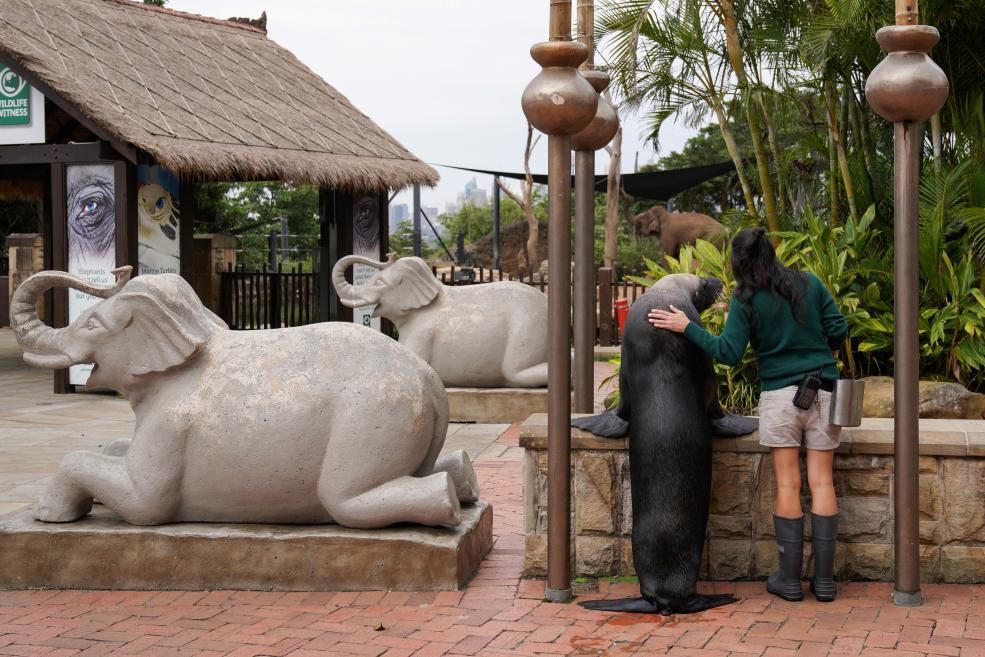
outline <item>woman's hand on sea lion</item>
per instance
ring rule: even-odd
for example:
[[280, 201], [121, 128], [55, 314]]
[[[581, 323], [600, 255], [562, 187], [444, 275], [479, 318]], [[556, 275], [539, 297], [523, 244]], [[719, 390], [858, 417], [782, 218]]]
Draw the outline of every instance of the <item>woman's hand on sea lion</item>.
[[674, 306], [670, 304], [670, 310], [652, 309], [647, 316], [649, 321], [654, 327], [668, 330], [679, 333], [683, 333], [690, 321], [688, 317], [681, 311]]

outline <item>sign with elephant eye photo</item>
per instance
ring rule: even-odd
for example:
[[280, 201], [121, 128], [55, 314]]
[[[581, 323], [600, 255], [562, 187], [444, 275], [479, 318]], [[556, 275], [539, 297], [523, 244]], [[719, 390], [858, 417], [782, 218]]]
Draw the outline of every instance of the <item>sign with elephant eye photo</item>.
[[[354, 201], [352, 237], [353, 247], [353, 255], [363, 256], [375, 260], [380, 260], [380, 216], [379, 199], [377, 195], [357, 196]], [[376, 305], [357, 307], [353, 309], [353, 322], [376, 329], [381, 331], [381, 318], [372, 316]], [[367, 282], [378, 270], [374, 267], [356, 263], [353, 267], [353, 283], [357, 288]]]
[[179, 180], [171, 171], [158, 166], [139, 165], [137, 172], [138, 185], [137, 202], [138, 226], [138, 274], [180, 273], [180, 214], [177, 201], [179, 197]]
[[44, 96], [28, 84], [26, 80], [4, 63], [0, 61], [0, 144], [6, 145], [17, 144], [40, 143], [45, 142]]
[[[115, 168], [110, 162], [84, 165], [70, 165], [66, 167], [66, 184], [68, 255], [68, 273], [101, 287], [111, 287], [115, 281], [112, 271], [116, 266], [116, 243]], [[98, 298], [74, 289], [69, 289], [68, 319], [70, 324], [89, 308], [99, 302]], [[74, 385], [86, 385], [92, 364], [73, 365], [69, 371], [69, 384]]]

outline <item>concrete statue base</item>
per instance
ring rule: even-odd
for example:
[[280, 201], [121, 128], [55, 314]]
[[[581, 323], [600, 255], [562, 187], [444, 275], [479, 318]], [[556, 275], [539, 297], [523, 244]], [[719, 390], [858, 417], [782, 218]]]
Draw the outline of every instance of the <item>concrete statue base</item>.
[[547, 413], [548, 388], [446, 388], [449, 404], [450, 421], [455, 422], [504, 423], [522, 422], [534, 413]]
[[462, 590], [492, 546], [493, 507], [482, 501], [461, 507], [462, 524], [451, 529], [404, 525], [374, 530], [353, 530], [334, 525], [274, 525], [183, 523], [154, 527], [131, 526], [98, 504], [88, 516], [74, 523], [55, 524], [36, 521], [29, 508], [0, 517], [0, 590], [36, 588], [123, 590], [270, 590], [275, 591]]

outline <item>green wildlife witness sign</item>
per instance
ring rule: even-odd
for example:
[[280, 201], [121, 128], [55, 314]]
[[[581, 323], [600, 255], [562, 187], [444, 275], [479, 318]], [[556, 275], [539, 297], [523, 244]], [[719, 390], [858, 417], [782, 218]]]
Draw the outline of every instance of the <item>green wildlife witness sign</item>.
[[22, 77], [5, 65], [0, 62], [0, 126], [9, 125], [25, 125], [31, 122], [31, 88]]

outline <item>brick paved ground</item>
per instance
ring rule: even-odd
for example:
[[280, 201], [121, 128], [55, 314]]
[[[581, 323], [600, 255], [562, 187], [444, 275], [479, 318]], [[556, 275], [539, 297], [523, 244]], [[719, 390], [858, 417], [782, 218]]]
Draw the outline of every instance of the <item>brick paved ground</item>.
[[[521, 468], [513, 450], [503, 450], [502, 457], [486, 457], [475, 465], [487, 498], [494, 506], [496, 545], [465, 592], [415, 593], [381, 592], [344, 593], [31, 591], [0, 592], [0, 655], [64, 657], [137, 655], [149, 657], [253, 657], [257, 656], [326, 657], [346, 655], [397, 657], [455, 655], [671, 655], [705, 657], [761, 655], [765, 657], [841, 655], [920, 657], [927, 655], [985, 657], [985, 586], [927, 585], [925, 606], [914, 610], [892, 606], [887, 584], [847, 584], [836, 602], [825, 605], [809, 601], [795, 605], [770, 598], [761, 583], [715, 584], [713, 590], [734, 592], [744, 598], [737, 604], [693, 616], [660, 617], [589, 612], [577, 606], [542, 602], [543, 581], [521, 580], [522, 548]], [[599, 592], [583, 597], [635, 595], [635, 584], [599, 582]], [[505, 445], [516, 444], [515, 426], [498, 440]]]
[[[659, 617], [588, 612], [577, 606], [542, 602], [543, 581], [520, 579], [523, 549], [521, 467], [515, 426], [482, 453], [475, 465], [486, 498], [494, 504], [496, 545], [465, 592], [430, 593], [365, 592], [279, 593], [219, 591], [205, 592], [120, 592], [32, 591], [0, 592], [0, 655], [44, 656], [249, 657], [263, 656], [324, 657], [351, 655], [374, 657], [437, 657], [441, 655], [516, 655], [641, 656], [663, 654], [703, 657], [760, 655], [765, 657], [832, 655], [985, 657], [985, 586], [926, 585], [924, 607], [909, 610], [892, 606], [887, 584], [847, 584], [834, 604], [786, 603], [766, 595], [762, 583], [714, 584], [714, 591], [734, 592], [743, 599], [737, 604], [693, 616]], [[0, 409], [22, 407], [25, 402], [14, 398], [20, 387], [30, 391], [48, 384], [47, 376], [11, 384], [13, 369], [0, 369], [5, 384]], [[636, 594], [635, 584], [599, 582], [598, 593], [582, 594], [582, 599], [599, 596], [622, 597]], [[8, 475], [35, 477], [49, 470], [48, 463], [19, 463]], [[24, 442], [30, 432], [14, 435], [8, 426], [6, 439]], [[598, 381], [608, 368], [601, 364], [595, 369]], [[56, 417], [62, 411], [51, 405], [46, 409]]]

